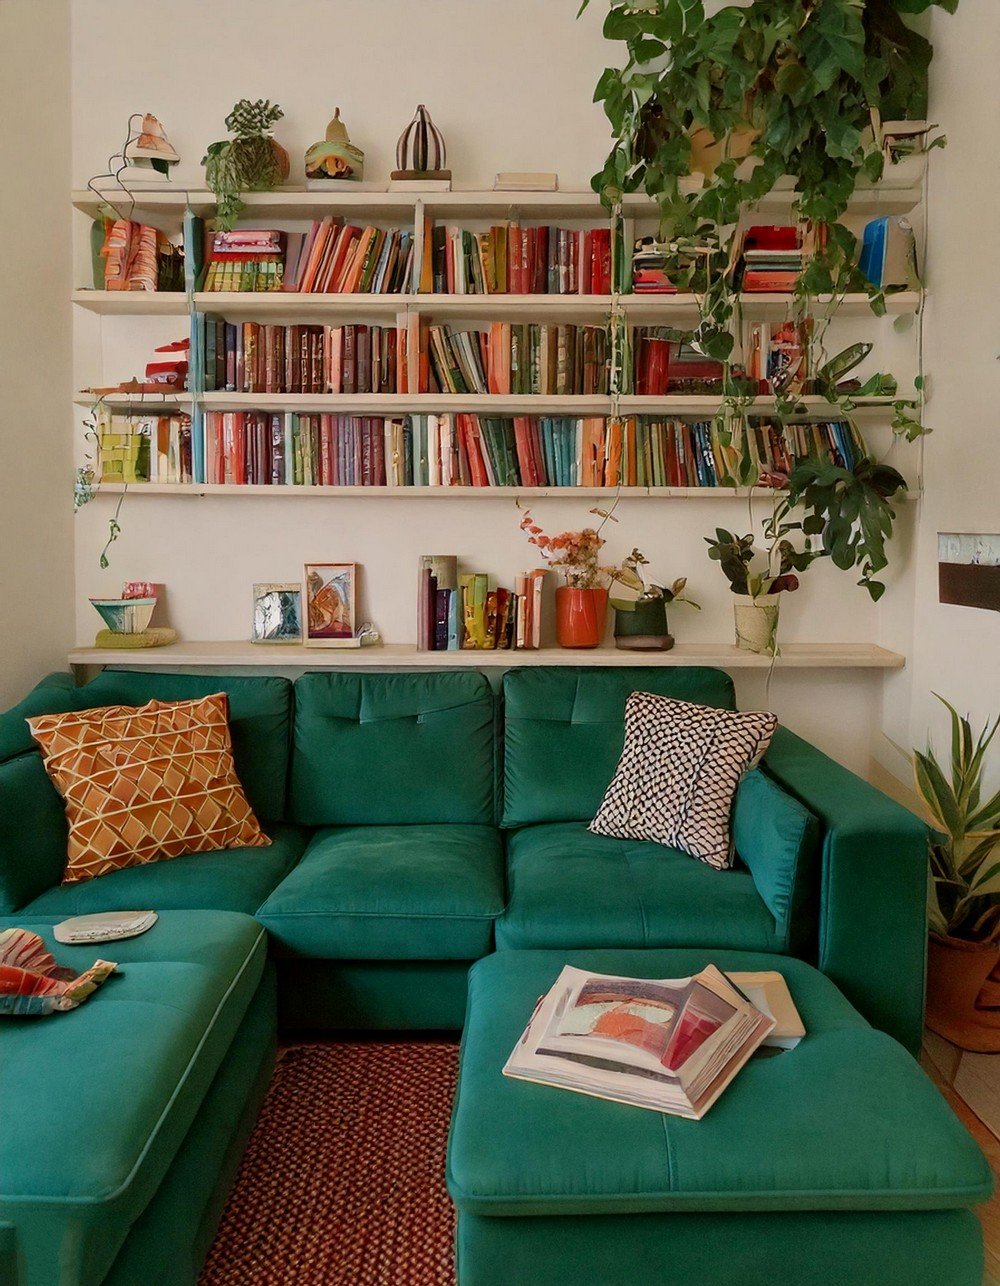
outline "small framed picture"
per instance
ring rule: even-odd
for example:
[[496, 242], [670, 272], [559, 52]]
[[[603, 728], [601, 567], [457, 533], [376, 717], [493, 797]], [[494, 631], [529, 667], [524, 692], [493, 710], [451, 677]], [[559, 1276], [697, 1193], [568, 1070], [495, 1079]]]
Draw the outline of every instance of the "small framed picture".
[[302, 615], [302, 586], [297, 583], [254, 583], [253, 588], [252, 643], [301, 644], [303, 640]]
[[305, 643], [312, 646], [341, 647], [357, 646], [360, 642], [355, 637], [357, 564], [351, 563], [343, 564], [327, 563], [308, 563], [304, 570], [305, 619]]

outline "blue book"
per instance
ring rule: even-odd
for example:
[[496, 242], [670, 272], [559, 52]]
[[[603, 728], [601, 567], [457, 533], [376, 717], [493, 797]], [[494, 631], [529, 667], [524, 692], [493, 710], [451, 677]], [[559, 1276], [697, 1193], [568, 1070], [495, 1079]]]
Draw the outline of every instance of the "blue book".
[[447, 650], [461, 651], [463, 640], [462, 599], [461, 589], [453, 589], [448, 591], [449, 595]]
[[862, 247], [859, 263], [860, 272], [876, 287], [882, 287], [885, 262], [886, 243], [888, 230], [888, 216], [883, 216], [869, 222], [864, 229]]

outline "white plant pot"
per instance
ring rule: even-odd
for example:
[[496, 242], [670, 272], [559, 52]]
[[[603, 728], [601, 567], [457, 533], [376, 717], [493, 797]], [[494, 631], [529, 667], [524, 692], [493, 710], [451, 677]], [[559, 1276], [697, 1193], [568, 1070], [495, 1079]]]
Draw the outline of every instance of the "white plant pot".
[[735, 642], [738, 648], [754, 653], [772, 656], [777, 652], [777, 636], [780, 602], [780, 594], [762, 595], [756, 598], [746, 595], [734, 595]]

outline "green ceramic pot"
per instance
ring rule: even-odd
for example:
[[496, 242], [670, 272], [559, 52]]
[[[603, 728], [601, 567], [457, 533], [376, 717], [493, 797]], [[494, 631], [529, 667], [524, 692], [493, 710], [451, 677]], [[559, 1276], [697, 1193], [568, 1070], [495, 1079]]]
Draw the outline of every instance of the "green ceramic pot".
[[668, 650], [673, 647], [674, 638], [668, 633], [665, 598], [639, 600], [632, 611], [616, 610], [614, 631], [616, 647], [623, 650], [650, 651]]

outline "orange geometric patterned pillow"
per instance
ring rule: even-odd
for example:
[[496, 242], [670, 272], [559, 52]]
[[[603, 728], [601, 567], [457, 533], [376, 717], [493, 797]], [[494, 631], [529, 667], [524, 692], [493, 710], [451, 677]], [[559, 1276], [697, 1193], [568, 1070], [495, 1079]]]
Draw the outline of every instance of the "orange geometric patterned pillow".
[[115, 870], [192, 853], [270, 845], [270, 839], [263, 834], [235, 772], [228, 721], [228, 698], [223, 692], [200, 699], [176, 702], [152, 701], [140, 708], [117, 706], [28, 718], [28, 726], [42, 750], [46, 772], [65, 801], [69, 830], [68, 858], [63, 884], [93, 878]]

